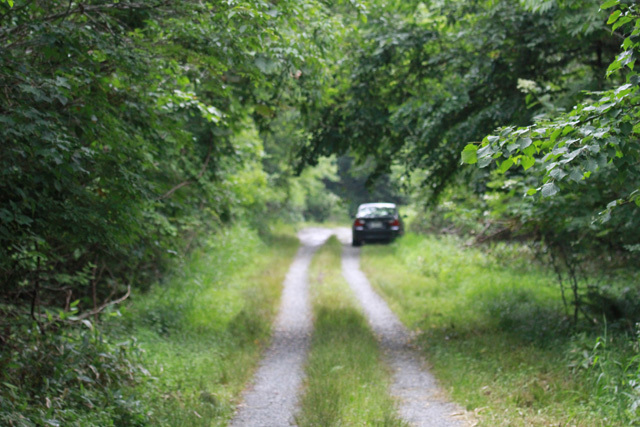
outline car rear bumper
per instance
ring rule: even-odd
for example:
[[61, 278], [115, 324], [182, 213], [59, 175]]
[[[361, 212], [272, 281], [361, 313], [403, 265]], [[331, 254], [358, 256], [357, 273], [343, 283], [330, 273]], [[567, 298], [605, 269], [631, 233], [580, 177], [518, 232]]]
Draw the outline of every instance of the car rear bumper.
[[401, 235], [401, 230], [397, 229], [370, 230], [362, 229], [362, 230], [354, 229], [352, 231], [353, 241], [377, 241], [392, 240]]

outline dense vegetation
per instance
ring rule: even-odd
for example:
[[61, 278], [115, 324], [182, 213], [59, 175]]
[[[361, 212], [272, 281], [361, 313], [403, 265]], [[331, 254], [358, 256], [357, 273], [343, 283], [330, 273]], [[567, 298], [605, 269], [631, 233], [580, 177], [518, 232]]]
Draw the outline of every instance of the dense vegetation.
[[[243, 1], [222, 2], [120, 1], [95, 0], [86, 2], [26, 0], [0, 3], [0, 85], [0, 286], [0, 380], [4, 385], [0, 394], [0, 424], [36, 425], [73, 423], [98, 425], [143, 423], [149, 419], [146, 407], [122, 394], [148, 371], [137, 359], [138, 347], [130, 340], [104, 335], [96, 323], [99, 313], [118, 313], [115, 304], [163, 279], [171, 267], [180, 267], [185, 254], [200, 246], [234, 222], [241, 221], [265, 232], [271, 216], [296, 221], [314, 213], [307, 203], [324, 190], [320, 177], [331, 173], [330, 168], [294, 179], [285, 143], [263, 133], [277, 106], [290, 116], [291, 144], [299, 137], [294, 105], [312, 102], [309, 93], [322, 80], [321, 40], [309, 41], [310, 36], [333, 24], [314, 3]], [[94, 418], [83, 418], [93, 407], [106, 408]], [[274, 127], [286, 134], [286, 127], [274, 121]]]
[[137, 327], [105, 334], [99, 316], [118, 313], [118, 303], [162, 285], [195, 249], [211, 247], [210, 240], [239, 222], [268, 239], [273, 221], [326, 220], [370, 198], [412, 202], [419, 212], [418, 229], [474, 236], [475, 243], [515, 239], [530, 243], [539, 262], [552, 267], [562, 296], [564, 315], [574, 333], [599, 325], [603, 318], [618, 332], [632, 334], [640, 316], [640, 291], [635, 283], [640, 252], [638, 102], [639, 10], [632, 0], [435, 0], [421, 1], [335, 0], [126, 1], [106, 0], [0, 0], [0, 340], [1, 422], [30, 425], [67, 423], [82, 419], [85, 409], [97, 406], [111, 408], [89, 423], [143, 424], [154, 418], [145, 406], [119, 392], [149, 373], [134, 341], [125, 339]]
[[270, 114], [266, 105], [271, 98], [281, 97], [304, 57], [306, 69], [314, 70], [313, 54], [296, 47], [302, 37], [295, 29], [295, 17], [306, 5], [281, 2], [277, 7], [259, 2], [209, 4], [198, 2], [97, 2], [83, 3], [26, 1], [12, 6], [3, 5], [1, 40], [4, 46], [0, 67], [3, 82], [2, 107], [2, 216], [0, 264], [2, 296], [32, 302], [32, 315], [37, 321], [35, 306], [54, 305], [68, 309], [71, 302], [86, 296], [95, 311], [110, 294], [121, 295], [128, 284], [148, 281], [168, 259], [188, 248], [196, 235], [238, 215], [243, 210], [249, 215], [280, 196], [267, 192], [269, 175], [260, 167], [264, 150], [251, 114]]

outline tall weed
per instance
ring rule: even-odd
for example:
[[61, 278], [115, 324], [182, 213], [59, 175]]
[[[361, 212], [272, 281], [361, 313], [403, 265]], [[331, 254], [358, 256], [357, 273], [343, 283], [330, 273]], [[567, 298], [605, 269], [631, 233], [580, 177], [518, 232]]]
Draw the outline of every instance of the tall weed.
[[640, 325], [637, 325], [635, 338], [626, 335], [616, 336], [609, 333], [606, 328], [600, 336], [594, 337], [585, 333], [576, 334], [571, 338], [570, 349], [567, 355], [568, 367], [576, 374], [582, 376], [585, 382], [589, 385], [591, 397], [597, 401], [600, 408], [613, 408], [620, 419], [628, 420], [630, 424], [637, 425], [640, 421]]
[[97, 327], [90, 324], [73, 327], [67, 326], [58, 331], [52, 330], [43, 335], [35, 323], [20, 323], [16, 321], [12, 325], [0, 355], [0, 424], [10, 426], [115, 425], [142, 426], [148, 421], [144, 406], [132, 391], [132, 387], [145, 380], [148, 373], [141, 362], [141, 350], [134, 338], [119, 341], [102, 333]]

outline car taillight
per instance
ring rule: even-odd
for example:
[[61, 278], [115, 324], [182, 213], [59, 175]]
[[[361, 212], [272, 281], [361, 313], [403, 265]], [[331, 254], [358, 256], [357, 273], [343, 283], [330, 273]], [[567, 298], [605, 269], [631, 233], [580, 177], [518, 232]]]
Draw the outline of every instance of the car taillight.
[[362, 227], [366, 224], [364, 222], [359, 219], [356, 219], [353, 225], [355, 226], [353, 227]]
[[396, 226], [394, 227], [399, 227], [400, 225], [400, 223], [398, 219], [394, 219], [389, 222], [389, 225], [393, 227]]

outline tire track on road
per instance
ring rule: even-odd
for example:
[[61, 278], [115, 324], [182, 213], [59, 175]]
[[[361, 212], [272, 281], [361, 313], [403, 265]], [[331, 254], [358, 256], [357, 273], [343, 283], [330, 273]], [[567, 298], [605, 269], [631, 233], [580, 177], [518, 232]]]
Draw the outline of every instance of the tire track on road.
[[462, 417], [466, 412], [456, 405], [441, 398], [443, 394], [432, 375], [428, 371], [419, 352], [410, 345], [410, 333], [379, 295], [374, 291], [359, 265], [360, 255], [360, 248], [350, 247], [351, 238], [349, 229], [338, 229], [336, 233], [344, 245], [342, 260], [342, 268], [344, 276], [360, 302], [371, 327], [378, 338], [387, 362], [393, 372], [393, 381], [390, 393], [398, 400], [400, 417], [414, 426], [430, 426], [445, 427], [464, 426], [469, 424]]
[[301, 244], [283, 284], [283, 290], [278, 315], [274, 324], [271, 344], [265, 353], [256, 373], [251, 386], [247, 388], [243, 394], [243, 401], [238, 407], [234, 418], [229, 425], [236, 427], [281, 427], [295, 424], [294, 418], [298, 403], [298, 396], [304, 377], [304, 365], [306, 361], [313, 326], [311, 308], [308, 297], [308, 268], [315, 251], [333, 234], [332, 230], [320, 228], [307, 228], [298, 233]]

